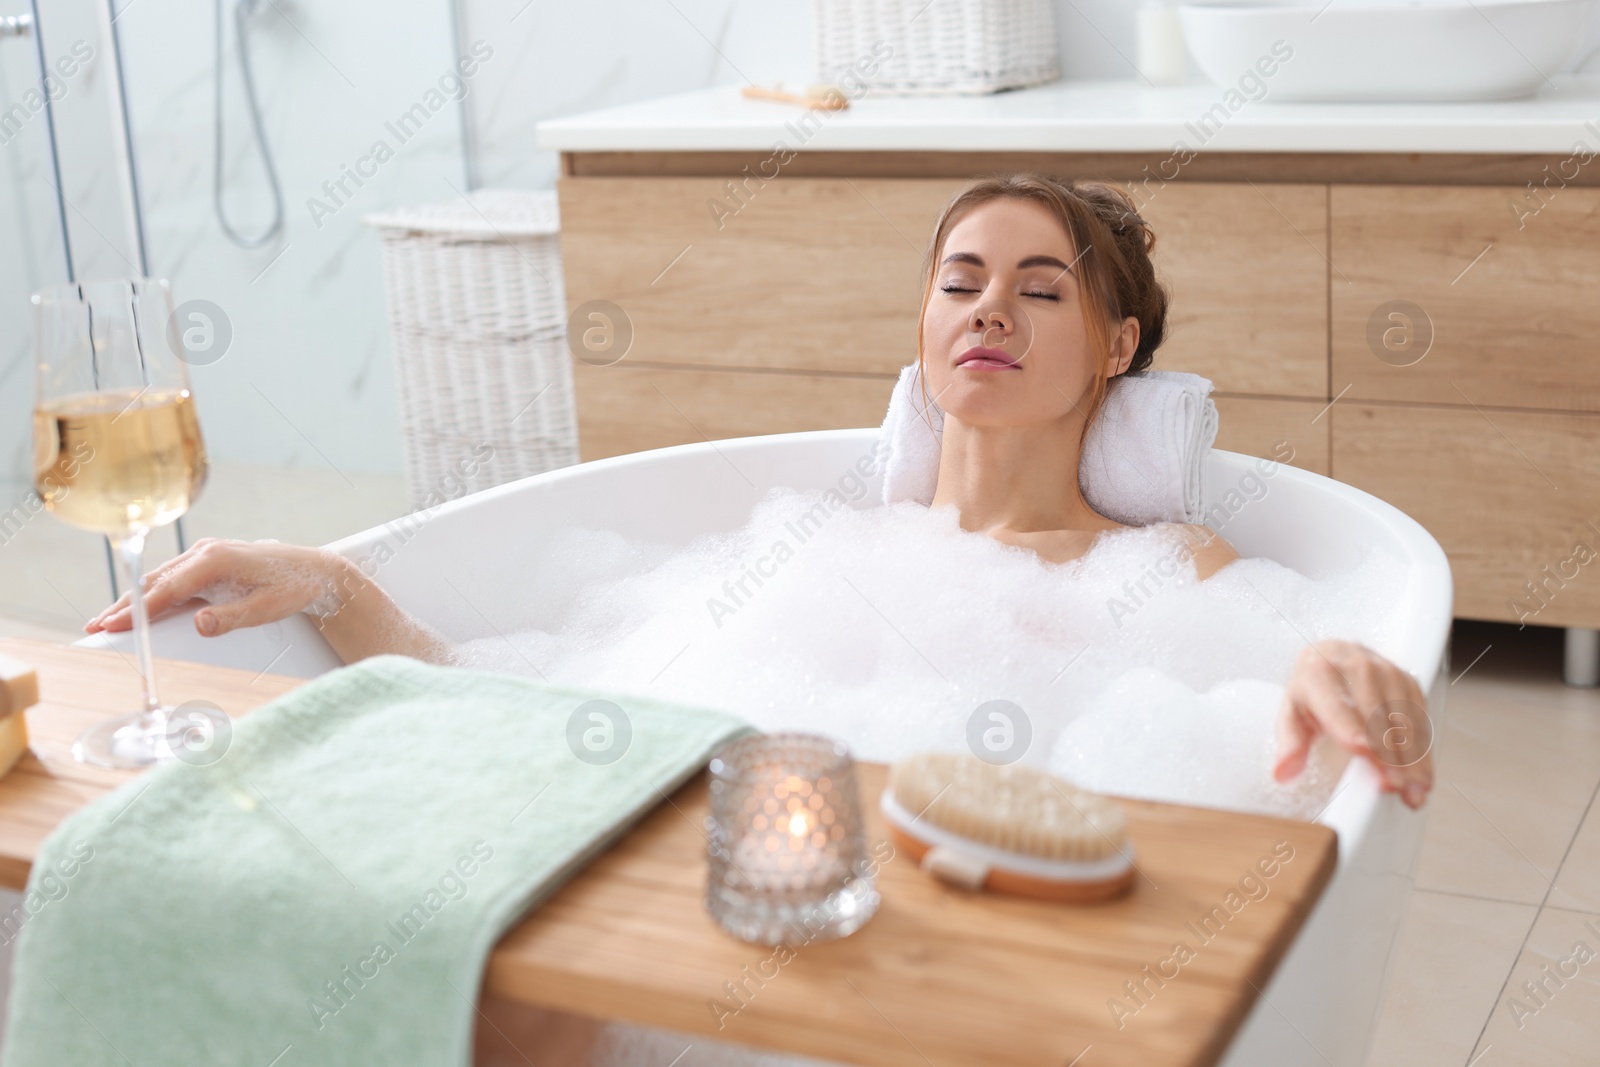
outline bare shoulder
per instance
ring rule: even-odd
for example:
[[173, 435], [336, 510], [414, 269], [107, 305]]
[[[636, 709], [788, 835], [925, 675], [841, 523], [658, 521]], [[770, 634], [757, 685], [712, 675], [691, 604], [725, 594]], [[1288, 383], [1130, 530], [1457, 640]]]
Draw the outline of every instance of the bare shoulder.
[[1190, 549], [1196, 567], [1197, 577], [1201, 580], [1207, 579], [1231, 562], [1241, 557], [1230, 543], [1203, 524], [1192, 524], [1174, 523], [1174, 527], [1184, 538]]

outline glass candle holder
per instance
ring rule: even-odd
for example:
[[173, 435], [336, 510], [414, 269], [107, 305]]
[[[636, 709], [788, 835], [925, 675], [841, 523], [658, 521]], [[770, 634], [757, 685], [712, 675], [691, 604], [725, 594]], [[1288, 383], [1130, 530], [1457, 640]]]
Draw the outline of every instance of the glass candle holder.
[[813, 733], [781, 733], [746, 737], [719, 750], [710, 762], [706, 909], [733, 936], [755, 943], [794, 946], [845, 936], [860, 928], [876, 910], [880, 898], [875, 886], [875, 870], [868, 858], [853, 760], [845, 744]]

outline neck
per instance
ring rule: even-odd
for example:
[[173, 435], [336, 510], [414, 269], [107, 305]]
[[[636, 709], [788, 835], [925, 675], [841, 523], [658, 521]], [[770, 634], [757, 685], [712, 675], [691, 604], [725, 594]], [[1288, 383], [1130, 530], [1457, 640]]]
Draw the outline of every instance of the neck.
[[1081, 493], [1078, 476], [1081, 454], [1082, 416], [1074, 411], [1059, 419], [1016, 426], [989, 426], [966, 423], [946, 412], [935, 493], [930, 506], [955, 505], [963, 529], [970, 531], [1006, 530], [1019, 533], [1061, 530], [1102, 530], [1116, 525], [1089, 507]]

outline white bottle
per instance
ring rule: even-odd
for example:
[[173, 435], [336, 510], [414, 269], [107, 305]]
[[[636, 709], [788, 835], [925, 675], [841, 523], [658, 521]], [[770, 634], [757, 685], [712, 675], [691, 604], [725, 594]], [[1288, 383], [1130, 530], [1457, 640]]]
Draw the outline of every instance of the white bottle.
[[1143, 79], [1154, 85], [1170, 85], [1183, 83], [1188, 78], [1188, 58], [1176, 5], [1168, 0], [1147, 0], [1136, 11], [1137, 68]]

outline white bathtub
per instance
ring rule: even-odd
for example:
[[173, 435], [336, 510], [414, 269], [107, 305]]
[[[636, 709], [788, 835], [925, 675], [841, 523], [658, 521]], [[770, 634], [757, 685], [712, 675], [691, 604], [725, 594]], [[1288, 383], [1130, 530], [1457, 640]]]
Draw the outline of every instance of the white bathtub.
[[[328, 545], [353, 560], [378, 561], [377, 579], [403, 607], [457, 641], [543, 624], [560, 568], [542, 566], [541, 549], [559, 526], [580, 525], [671, 544], [741, 526], [770, 486], [841, 490], [856, 507], [872, 507], [881, 499], [879, 478], [859, 476], [871, 469], [877, 428], [772, 435], [673, 447], [583, 464], [499, 486]], [[1223, 1062], [1230, 1067], [1360, 1067], [1386, 983], [1388, 962], [1409, 893], [1424, 817], [1379, 792], [1377, 776], [1362, 762], [1351, 762], [1333, 802], [1319, 819], [1339, 834], [1339, 863], [1334, 879], [1246, 1021]], [[1441, 723], [1452, 603], [1451, 576], [1443, 551], [1419, 525], [1390, 505], [1332, 479], [1229, 452], [1212, 451], [1208, 465], [1207, 510], [1213, 526], [1245, 556], [1267, 557], [1313, 576], [1348, 562], [1362, 545], [1383, 544], [1409, 562], [1405, 587], [1396, 590], [1392, 604], [1405, 638], [1393, 657], [1427, 689], [1434, 722]], [[197, 635], [188, 611], [153, 626], [157, 655], [311, 677], [340, 664], [306, 616], [209, 640]], [[109, 639], [97, 634], [79, 643], [97, 647]], [[109, 640], [126, 649], [126, 633]]]

